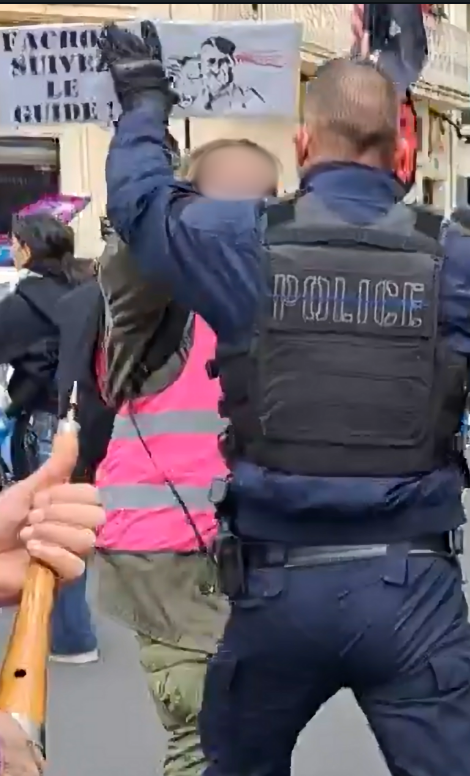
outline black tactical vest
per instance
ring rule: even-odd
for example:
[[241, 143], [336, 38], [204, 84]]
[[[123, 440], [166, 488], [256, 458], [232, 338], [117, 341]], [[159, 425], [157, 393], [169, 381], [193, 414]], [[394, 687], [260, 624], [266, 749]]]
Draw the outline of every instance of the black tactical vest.
[[467, 361], [447, 348], [439, 327], [439, 287], [442, 258], [438, 242], [415, 230], [413, 211], [400, 203], [372, 227], [354, 227], [340, 220], [311, 195], [294, 203], [280, 218], [277, 204], [270, 208], [264, 250], [267, 292], [250, 348], [230, 349], [219, 347], [209, 372], [220, 376], [223, 395], [221, 410], [231, 423], [222, 448], [230, 462], [239, 457], [261, 466], [287, 473], [315, 476], [395, 476], [419, 474], [447, 464], [456, 455], [455, 444], [466, 399]]
[[106, 314], [104, 341], [106, 356], [106, 399], [112, 406], [119, 407], [123, 400], [156, 393], [164, 388], [179, 375], [186, 362], [193, 334], [193, 320], [187, 311], [174, 303], [168, 290], [159, 282], [153, 282], [139, 275], [127, 245], [110, 229], [106, 234], [106, 247], [100, 259], [98, 276], [105, 300]]

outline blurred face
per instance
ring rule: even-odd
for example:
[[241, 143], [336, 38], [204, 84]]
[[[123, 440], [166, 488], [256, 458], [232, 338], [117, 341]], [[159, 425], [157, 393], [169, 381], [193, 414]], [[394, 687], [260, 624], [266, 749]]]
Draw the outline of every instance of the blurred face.
[[252, 149], [240, 147], [231, 147], [212, 151], [202, 162], [198, 175], [198, 187], [203, 195], [218, 199], [254, 199], [271, 195], [277, 187], [277, 171], [273, 162], [261, 154]]
[[19, 270], [26, 266], [31, 258], [31, 254], [29, 248], [25, 245], [21, 244], [17, 238], [13, 234], [12, 243], [12, 251], [14, 264], [16, 269]]

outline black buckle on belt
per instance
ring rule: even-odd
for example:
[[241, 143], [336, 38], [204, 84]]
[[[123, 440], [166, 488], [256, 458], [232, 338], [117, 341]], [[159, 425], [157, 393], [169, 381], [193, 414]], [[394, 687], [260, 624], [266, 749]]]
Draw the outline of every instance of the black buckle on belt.
[[465, 452], [467, 445], [468, 437], [468, 433], [464, 426], [460, 431], [453, 436], [452, 446], [453, 452], [460, 454]]
[[218, 364], [216, 359], [212, 359], [207, 361], [205, 365], [206, 372], [209, 379], [215, 379], [219, 377], [219, 372], [220, 372]]
[[464, 551], [464, 531], [462, 527], [449, 531], [448, 536], [449, 550], [452, 557], [457, 557], [463, 555]]
[[227, 501], [230, 483], [231, 482], [230, 477], [216, 477], [212, 482], [210, 487], [208, 496], [209, 500], [215, 507], [219, 507]]
[[460, 469], [463, 479], [463, 487], [466, 489], [470, 488], [470, 471], [466, 456], [466, 452], [469, 441], [469, 435], [467, 430], [462, 429], [459, 433], [455, 434], [453, 438], [451, 457], [451, 461]]
[[218, 532], [213, 545], [213, 552], [216, 562], [219, 587], [221, 593], [227, 596], [232, 601], [245, 593], [245, 561], [242, 541], [232, 528], [234, 510], [230, 492], [231, 477], [224, 478], [215, 478], [212, 482], [209, 493], [209, 501], [215, 505], [215, 513], [218, 524]]

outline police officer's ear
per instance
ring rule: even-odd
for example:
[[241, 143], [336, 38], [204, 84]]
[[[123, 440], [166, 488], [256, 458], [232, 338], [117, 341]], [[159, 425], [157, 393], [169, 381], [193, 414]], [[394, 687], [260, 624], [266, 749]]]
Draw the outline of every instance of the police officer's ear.
[[306, 163], [309, 155], [309, 144], [310, 140], [309, 133], [306, 126], [302, 125], [297, 131], [294, 137], [294, 143], [296, 154], [297, 168], [302, 169]]

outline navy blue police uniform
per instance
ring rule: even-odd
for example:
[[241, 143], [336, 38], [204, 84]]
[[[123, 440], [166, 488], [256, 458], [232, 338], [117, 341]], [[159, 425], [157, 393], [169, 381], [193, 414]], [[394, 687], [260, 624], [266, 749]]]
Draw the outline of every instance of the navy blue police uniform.
[[[251, 412], [250, 424], [238, 423], [230, 489], [232, 530], [243, 541], [246, 575], [243, 592], [233, 597], [231, 615], [219, 650], [209, 665], [200, 722], [202, 742], [211, 776], [223, 774], [287, 776], [298, 735], [323, 704], [343, 687], [351, 688], [374, 733], [392, 774], [470, 776], [470, 635], [460, 569], [450, 541], [465, 521], [461, 498], [464, 483], [457, 433], [465, 402], [470, 348], [470, 237], [458, 223], [449, 225], [442, 256], [438, 244], [415, 229], [413, 212], [398, 202], [396, 184], [389, 173], [357, 164], [323, 164], [305, 173], [300, 196], [287, 215], [253, 202], [212, 201], [196, 194], [189, 186], [175, 180], [164, 148], [165, 110], [144, 101], [121, 117], [107, 160], [108, 213], [118, 233], [126, 241], [142, 276], [166, 282], [177, 302], [201, 315], [216, 332], [219, 343], [249, 355], [243, 400]], [[237, 425], [236, 403], [221, 365], [224, 400], [232, 427]]]

